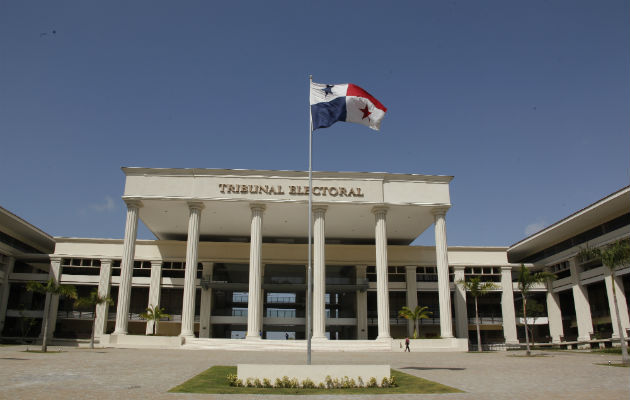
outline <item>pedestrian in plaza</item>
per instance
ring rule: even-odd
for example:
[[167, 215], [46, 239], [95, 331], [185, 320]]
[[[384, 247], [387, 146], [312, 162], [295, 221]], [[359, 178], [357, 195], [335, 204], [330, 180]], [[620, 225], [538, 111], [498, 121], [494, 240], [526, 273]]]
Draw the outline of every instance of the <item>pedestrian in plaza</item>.
[[285, 340], [288, 340], [289, 338], [289, 334], [287, 333], [285, 333]]
[[410, 340], [407, 336], [405, 340], [405, 350], [403, 351], [408, 352], [406, 351], [410, 352]]

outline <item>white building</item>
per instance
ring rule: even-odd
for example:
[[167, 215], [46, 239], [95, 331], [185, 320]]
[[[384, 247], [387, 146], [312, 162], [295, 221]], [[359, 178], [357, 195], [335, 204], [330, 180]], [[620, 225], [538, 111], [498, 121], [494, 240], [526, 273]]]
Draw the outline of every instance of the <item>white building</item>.
[[[96, 335], [109, 344], [152, 332], [153, 326], [138, 316], [149, 306], [162, 306], [171, 317], [160, 323], [158, 335], [175, 337], [183, 343], [199, 342], [203, 338], [244, 339], [253, 342], [263, 339], [305, 339], [308, 182], [305, 172], [235, 170], [122, 168], [127, 177], [123, 199], [127, 205], [125, 239], [54, 238], [54, 252], [49, 237], [23, 221], [21, 230], [39, 232], [42, 243], [37, 251], [1, 246], [3, 268], [0, 311], [4, 337], [20, 337], [26, 316], [40, 318], [44, 300], [24, 293], [24, 281], [54, 279], [77, 287], [80, 296], [95, 290], [114, 299], [115, 306], [98, 306], [96, 317]], [[610, 307], [601, 307], [601, 296], [606, 297], [610, 278], [601, 265], [576, 263], [575, 255], [584, 244], [595, 246], [630, 235], [629, 187], [607, 197], [511, 247], [447, 247], [446, 214], [450, 206], [449, 183], [453, 177], [404, 174], [315, 172], [313, 186], [314, 243], [313, 248], [313, 337], [316, 342], [377, 340], [380, 344], [412, 334], [413, 324], [397, 316], [400, 307], [428, 306], [433, 317], [422, 321], [421, 337], [440, 337], [452, 348], [460, 349], [474, 323], [474, 312], [462, 288], [454, 282], [476, 274], [498, 283], [500, 288], [480, 301], [484, 342], [514, 344], [524, 337], [517, 312], [520, 300], [514, 272], [523, 263], [531, 268], [550, 268], [559, 276], [549, 291], [543, 285], [535, 290], [543, 309], [534, 321], [537, 341], [590, 340], [592, 334], [616, 336], [616, 324], [610, 324]], [[71, 302], [52, 298], [51, 317], [55, 338], [89, 337], [93, 310], [75, 310]], [[619, 271], [616, 279], [624, 327], [630, 328], [624, 289], [629, 268]], [[414, 239], [433, 226], [436, 246], [410, 246]], [[136, 240], [138, 217], [155, 235], [158, 240]], [[0, 219], [1, 239], [25, 237]], [[49, 254], [49, 264], [42, 264], [42, 254]]]

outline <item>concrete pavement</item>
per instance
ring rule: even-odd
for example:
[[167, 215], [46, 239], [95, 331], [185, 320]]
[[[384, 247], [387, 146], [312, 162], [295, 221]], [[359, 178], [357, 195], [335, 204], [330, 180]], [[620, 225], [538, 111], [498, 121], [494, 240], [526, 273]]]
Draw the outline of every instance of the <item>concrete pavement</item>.
[[[62, 353], [41, 354], [24, 352], [25, 346], [0, 346], [0, 399], [11, 399], [230, 399], [263, 398], [267, 400], [286, 398], [291, 396], [211, 395], [173, 394], [166, 391], [214, 365], [235, 365], [239, 363], [277, 363], [300, 364], [305, 362], [305, 354], [293, 352], [235, 352], [211, 350], [107, 349], [92, 350], [62, 346]], [[571, 352], [537, 351], [536, 354], [545, 353], [544, 357], [520, 357], [524, 352], [462, 353], [413, 353], [391, 352], [359, 353], [313, 353], [313, 364], [374, 364], [389, 363], [393, 368], [463, 390], [467, 393], [432, 395], [366, 395], [361, 398], [461, 399], [630, 399], [630, 369], [596, 365], [596, 363], [619, 362], [620, 356]], [[307, 399], [330, 399], [331, 396], [316, 395]], [[357, 398], [349, 395], [334, 398]]]

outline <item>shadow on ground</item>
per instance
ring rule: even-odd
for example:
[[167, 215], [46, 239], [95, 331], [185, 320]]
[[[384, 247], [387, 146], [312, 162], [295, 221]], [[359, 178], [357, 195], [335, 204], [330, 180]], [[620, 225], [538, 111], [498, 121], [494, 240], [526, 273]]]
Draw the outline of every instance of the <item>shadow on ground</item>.
[[459, 371], [464, 370], [467, 368], [455, 367], [401, 367], [403, 368], [398, 368], [404, 370], [404, 369], [417, 370], [444, 370]]

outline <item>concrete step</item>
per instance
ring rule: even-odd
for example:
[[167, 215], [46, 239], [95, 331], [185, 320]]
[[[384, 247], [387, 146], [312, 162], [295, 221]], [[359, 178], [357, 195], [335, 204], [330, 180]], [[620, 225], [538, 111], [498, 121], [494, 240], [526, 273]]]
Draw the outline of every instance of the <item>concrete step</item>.
[[[253, 351], [276, 351], [305, 352], [307, 347], [307, 342], [304, 340], [273, 340], [221, 339], [187, 338], [182, 346], [183, 349], [196, 350], [205, 349], [210, 350]], [[313, 340], [311, 345], [312, 351], [327, 352], [363, 352], [368, 351], [389, 352], [392, 348], [392, 340]]]

